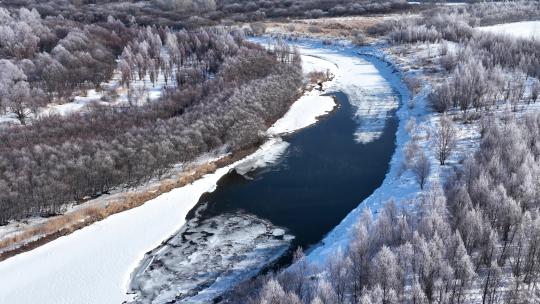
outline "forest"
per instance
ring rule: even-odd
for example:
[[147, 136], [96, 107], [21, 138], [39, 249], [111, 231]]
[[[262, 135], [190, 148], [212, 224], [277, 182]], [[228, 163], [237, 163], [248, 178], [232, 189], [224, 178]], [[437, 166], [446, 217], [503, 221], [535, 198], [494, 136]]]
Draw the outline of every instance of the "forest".
[[[43, 20], [35, 10], [29, 11], [23, 8], [14, 16], [3, 10], [4, 27], [29, 33], [28, 39], [9, 41], [9, 36], [1, 43], [2, 63], [2, 111], [16, 113], [21, 125], [3, 128], [0, 133], [0, 222], [36, 215], [51, 215], [61, 213], [67, 205], [120, 188], [133, 187], [163, 174], [174, 165], [215, 149], [235, 151], [251, 147], [263, 140], [263, 132], [270, 124], [284, 113], [300, 91], [303, 82], [299, 56], [285, 46], [269, 51], [243, 40], [241, 34], [231, 34], [221, 29], [206, 29], [174, 31], [155, 27], [126, 27], [119, 21], [111, 19], [102, 25], [65, 28], [72, 23], [56, 18]], [[148, 76], [154, 82], [158, 74], [166, 79], [164, 94], [159, 100], [142, 104], [132, 103], [118, 106], [94, 105], [91, 110], [62, 115], [30, 116], [32, 110], [52, 100], [61, 101], [82, 90], [98, 86], [116, 68], [121, 72], [123, 85], [129, 88], [128, 96], [133, 95], [130, 84]], [[120, 56], [117, 64], [115, 54]]]
[[158, 25], [179, 28], [193, 28], [204, 26], [216, 25], [221, 23], [262, 21], [268, 18], [308, 17], [339, 16], [357, 14], [393, 12], [411, 8], [405, 0], [387, 0], [383, 1], [367, 0], [356, 1], [350, 0], [319, 0], [315, 1], [307, 0], [259, 0], [249, 1], [227, 0], [167, 0], [133, 1], [120, 0], [106, 1], [56, 0], [39, 1], [25, 0], [3, 0], [3, 5], [12, 8], [26, 7], [35, 9], [44, 16], [54, 16], [61, 15], [67, 18], [86, 23], [105, 22], [110, 15], [126, 24], [135, 23], [142, 25]]
[[[441, 55], [439, 64], [446, 72], [440, 84], [436, 85], [430, 97], [432, 108], [440, 113], [457, 108], [465, 112], [472, 108], [477, 111], [494, 109], [500, 104], [509, 101], [516, 110], [519, 103], [529, 103], [537, 101], [540, 88], [540, 41], [534, 39], [520, 38], [494, 34], [474, 32], [473, 24], [492, 23], [496, 17], [498, 22], [510, 22], [518, 18], [527, 19], [531, 16], [540, 16], [540, 6], [532, 2], [508, 3], [487, 6], [483, 4], [471, 5], [472, 9], [465, 11], [442, 9], [432, 12], [425, 12], [422, 17], [404, 19], [387, 30], [389, 39], [396, 44], [414, 43], [421, 42], [426, 43], [442, 41], [439, 51]], [[526, 86], [528, 81], [533, 81], [531, 92], [527, 94]], [[501, 13], [494, 17], [490, 14], [498, 7]]]

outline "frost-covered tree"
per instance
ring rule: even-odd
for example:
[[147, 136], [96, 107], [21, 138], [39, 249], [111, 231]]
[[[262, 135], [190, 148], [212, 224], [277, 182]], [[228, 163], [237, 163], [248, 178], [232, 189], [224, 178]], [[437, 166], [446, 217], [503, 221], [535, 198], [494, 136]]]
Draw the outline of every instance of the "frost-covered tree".
[[440, 165], [445, 165], [446, 161], [451, 154], [455, 147], [456, 141], [456, 133], [457, 131], [452, 121], [446, 116], [442, 116], [439, 121], [437, 129], [434, 136], [436, 152]]
[[[349, 287], [351, 273], [350, 270], [352, 261], [339, 250], [329, 261], [328, 264], [328, 278], [333, 290], [333, 293], [335, 293], [335, 302], [340, 303], [344, 302], [347, 291]], [[321, 299], [326, 298], [326, 296], [324, 297], [320, 296]]]
[[439, 86], [434, 89], [429, 95], [429, 101], [431, 106], [436, 112], [443, 113], [452, 107], [454, 98], [454, 94], [452, 86], [449, 81], [445, 81]]
[[20, 122], [21, 124], [25, 124], [27, 119], [31, 113], [31, 103], [32, 99], [30, 95], [30, 89], [26, 76], [22, 70], [8, 60], [2, 59], [0, 62], [0, 94], [1, 102], [8, 112], [13, 113]]
[[388, 247], [384, 246], [375, 256], [372, 262], [371, 271], [371, 276], [376, 285], [380, 286], [382, 293], [382, 299], [383, 303], [390, 303], [395, 297], [395, 293], [400, 294], [402, 289], [401, 284], [401, 276], [403, 275], [395, 255]]
[[423, 190], [428, 177], [431, 171], [431, 165], [429, 159], [423, 151], [419, 150], [410, 164], [410, 168], [414, 175], [414, 176], [420, 187]]

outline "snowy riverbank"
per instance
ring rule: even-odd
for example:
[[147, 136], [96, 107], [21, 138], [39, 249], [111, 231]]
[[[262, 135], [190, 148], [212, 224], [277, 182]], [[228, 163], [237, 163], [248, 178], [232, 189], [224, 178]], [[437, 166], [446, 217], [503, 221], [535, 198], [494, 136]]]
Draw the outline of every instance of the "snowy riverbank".
[[[411, 102], [410, 92], [402, 80], [402, 75], [391, 65], [383, 60], [384, 56], [378, 49], [369, 47], [365, 48], [359, 48], [351, 46], [345, 46], [349, 51], [368, 63], [372, 67], [367, 71], [362, 69], [363, 80], [358, 83], [362, 86], [366, 82], [372, 86], [375, 93], [372, 97], [383, 96], [382, 104], [376, 104], [363, 103], [369, 106], [368, 110], [360, 115], [364, 118], [369, 115], [374, 120], [361, 131], [365, 132], [364, 138], [368, 136], [377, 136], [384, 126], [386, 120], [390, 115], [390, 111], [396, 110], [396, 115], [399, 121], [396, 136], [396, 148], [391, 160], [390, 167], [382, 184], [373, 194], [363, 201], [343, 219], [341, 223], [337, 226], [311, 251], [307, 255], [308, 262], [321, 264], [341, 249], [347, 248], [354, 228], [364, 209], [369, 208], [376, 215], [378, 209], [382, 208], [385, 202], [392, 199], [399, 199], [398, 203], [417, 196], [419, 191], [419, 187], [410, 176], [401, 174], [404, 156], [403, 149], [409, 138], [406, 128], [406, 123], [411, 116], [420, 119], [425, 115], [425, 101], [423, 96], [417, 96], [413, 108], [408, 107]], [[401, 97], [399, 101], [392, 98], [396, 93]], [[370, 99], [367, 101], [373, 103], [375, 99]], [[372, 113], [372, 108], [376, 110], [376, 114]], [[361, 58], [358, 54], [365, 54]], [[360, 112], [364, 108], [358, 108]]]
[[[0, 296], [0, 303], [35, 303], [37, 298], [42, 303], [119, 303], [130, 299], [126, 293], [131, 273], [139, 263], [145, 253], [155, 248], [184, 225], [186, 215], [196, 204], [202, 193], [214, 190], [218, 180], [230, 170], [253, 158], [249, 156], [231, 165], [218, 169], [215, 173], [209, 174], [187, 186], [175, 189], [156, 198], [136, 208], [113, 215], [101, 221], [50, 242], [29, 252], [22, 253], [0, 263], [0, 285], [2, 289]], [[319, 97], [317, 91], [308, 92], [309, 99], [302, 99], [301, 106], [292, 107], [289, 113], [277, 122], [273, 129], [274, 138], [258, 150], [255, 155], [267, 155], [277, 148], [281, 149], [278, 138], [275, 134], [286, 132], [305, 127], [315, 122], [317, 117], [325, 114], [335, 106], [331, 97]], [[309, 100], [317, 105], [309, 112], [303, 112]], [[325, 64], [321, 69], [325, 69], [329, 64]]]
[[351, 103], [356, 109], [356, 118], [359, 124], [355, 137], [358, 143], [370, 142], [380, 136], [388, 120], [394, 111], [399, 121], [396, 136], [396, 147], [390, 163], [390, 168], [382, 184], [373, 194], [363, 201], [358, 201], [358, 207], [352, 211], [314, 248], [307, 255], [308, 262], [321, 264], [330, 256], [334, 255], [340, 248], [345, 249], [348, 245], [354, 227], [364, 209], [369, 207], [374, 214], [389, 200], [393, 199], [402, 204], [408, 200], [417, 197], [421, 191], [410, 172], [403, 172], [404, 148], [410, 137], [406, 129], [406, 125], [409, 118], [413, 117], [419, 122], [429, 119], [426, 107], [425, 94], [419, 94], [411, 101], [411, 95], [407, 87], [402, 80], [403, 75], [391, 64], [385, 60], [386, 56], [380, 49], [373, 47], [357, 47], [345, 42], [337, 42], [333, 45], [323, 45], [322, 41], [311, 39], [300, 39], [293, 43], [298, 47], [301, 54], [317, 57], [335, 63], [338, 69], [330, 90], [342, 91], [347, 94]]

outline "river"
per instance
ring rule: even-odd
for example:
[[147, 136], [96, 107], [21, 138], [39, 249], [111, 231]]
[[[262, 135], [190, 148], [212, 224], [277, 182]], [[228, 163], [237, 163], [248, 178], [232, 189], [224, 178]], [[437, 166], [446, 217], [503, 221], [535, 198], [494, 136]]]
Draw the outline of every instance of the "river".
[[[383, 188], [393, 187], [401, 151], [395, 149], [395, 141], [402, 146], [404, 138], [404, 106], [398, 110], [400, 97], [395, 91], [396, 77], [385, 63], [360, 56], [356, 47], [326, 46], [319, 41], [296, 41], [308, 67], [331, 69], [336, 76], [327, 89], [327, 93], [334, 97], [339, 106], [330, 114], [308, 128], [297, 129], [316, 121], [314, 117], [331, 109], [333, 105], [332, 98], [311, 95], [296, 101], [287, 115], [268, 132], [270, 139], [258, 151], [242, 160], [217, 170], [190, 184], [163, 194], [138, 207], [114, 215], [36, 248], [0, 262], [0, 303], [31, 304], [38, 299], [42, 304], [148, 302], [161, 303], [174, 302], [207, 303], [225, 292], [237, 283], [253, 276], [271, 265], [287, 265], [290, 251], [300, 245], [312, 252], [308, 255], [317, 257], [335, 252], [335, 244], [347, 244], [347, 229], [354, 221], [364, 198], [373, 206], [387, 198], [388, 190], [381, 195], [379, 186], [384, 179]], [[396, 138], [397, 113], [400, 118]], [[292, 134], [282, 134], [292, 130], [299, 130]], [[402, 96], [405, 89], [398, 88]], [[390, 163], [391, 169], [385, 179]]]
[[[255, 275], [267, 267], [286, 266], [291, 260], [291, 253], [299, 246], [309, 250], [314, 247], [354, 209], [380, 186], [386, 175], [395, 147], [398, 122], [395, 113], [400, 97], [388, 84], [373, 80], [373, 65], [368, 70], [360, 67], [371, 65], [356, 54], [341, 51], [341, 62], [335, 55], [335, 49], [330, 49], [327, 59], [337, 64], [341, 74], [327, 94], [333, 97], [338, 105], [334, 111], [316, 124], [289, 135], [283, 135], [284, 148], [279, 157], [269, 164], [249, 170], [242, 169], [232, 170], [220, 179], [214, 191], [203, 194], [196, 207], [189, 212], [186, 225], [166, 242], [148, 254], [132, 277], [131, 291], [136, 294], [137, 303], [152, 300], [158, 302], [174, 301], [180, 303], [208, 302], [217, 297], [231, 286]], [[325, 58], [325, 53], [317, 52], [318, 58]], [[369, 79], [355, 78], [354, 73]]]

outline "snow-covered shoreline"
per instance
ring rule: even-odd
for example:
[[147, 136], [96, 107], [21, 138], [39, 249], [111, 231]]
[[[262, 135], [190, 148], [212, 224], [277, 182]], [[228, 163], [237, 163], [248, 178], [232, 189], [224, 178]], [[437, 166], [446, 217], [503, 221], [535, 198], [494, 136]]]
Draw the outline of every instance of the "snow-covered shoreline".
[[[136, 268], [146, 252], [155, 248], [164, 240], [179, 230], [185, 224], [185, 216], [196, 204], [203, 193], [214, 190], [219, 179], [233, 168], [251, 160], [253, 156], [248, 157], [205, 176], [189, 185], [173, 190], [147, 202], [141, 206], [111, 216], [103, 220], [59, 238], [33, 250], [19, 254], [0, 263], [0, 285], [2, 289], [0, 296], [0, 303], [35, 303], [36, 299], [40, 299], [40, 303], [120, 303], [130, 298], [126, 293], [132, 271]], [[257, 150], [253, 155], [262, 155], [273, 154], [274, 149], [282, 149], [278, 135], [306, 127], [316, 122], [316, 118], [329, 112], [336, 105], [331, 97], [321, 96], [319, 91], [311, 91], [308, 98], [301, 99], [300, 106], [291, 107], [290, 111], [281, 119], [277, 121], [271, 133], [272, 139]], [[309, 112], [304, 111], [308, 101], [311, 108]]]
[[[402, 80], [400, 72], [396, 74], [394, 66], [383, 60], [384, 56], [377, 48], [369, 47], [359, 48], [357, 52], [368, 55], [362, 57], [374, 65], [385, 80], [400, 97], [400, 105], [395, 114], [399, 120], [396, 135], [396, 147], [390, 163], [390, 167], [382, 184], [367, 198], [363, 201], [342, 220], [341, 223], [325, 236], [318, 246], [314, 247], [306, 256], [308, 261], [311, 263], [322, 265], [327, 259], [341, 249], [346, 249], [354, 228], [364, 209], [368, 208], [372, 210], [375, 214], [379, 208], [383, 207], [384, 203], [399, 196], [400, 202], [413, 197], [418, 193], [418, 188], [416, 184], [412, 183], [403, 184], [399, 178], [402, 162], [404, 157], [403, 148], [409, 139], [406, 129], [407, 120], [412, 116], [421, 116], [424, 106], [417, 104], [416, 111], [408, 108], [407, 106], [412, 97], [409, 90]], [[423, 96], [417, 96], [419, 103], [425, 102]]]
[[[377, 138], [381, 134], [388, 119], [394, 110], [398, 120], [395, 151], [391, 159], [389, 170], [383, 182], [367, 199], [359, 202], [358, 206], [347, 215], [338, 226], [328, 233], [318, 245], [313, 247], [306, 256], [310, 263], [322, 265], [326, 258], [333, 255], [340, 249], [346, 249], [356, 223], [365, 208], [370, 208], [375, 214], [388, 200], [395, 199], [402, 203], [419, 195], [420, 189], [410, 174], [401, 172], [404, 156], [404, 146], [409, 141], [410, 137], [406, 129], [407, 122], [411, 116], [420, 121], [427, 118], [425, 93], [418, 94], [411, 103], [411, 94], [402, 79], [402, 73], [397, 71], [394, 64], [387, 61], [387, 57], [379, 47], [356, 47], [345, 41], [336, 41], [334, 45], [326, 46], [318, 39], [302, 38], [293, 43], [300, 48], [300, 54], [314, 56], [334, 62], [339, 68], [330, 89], [343, 91], [347, 94], [352, 105], [356, 107], [356, 117], [361, 125], [355, 135], [357, 142], [368, 142]], [[400, 100], [395, 99], [396, 93]], [[409, 106], [414, 103], [414, 107]]]

